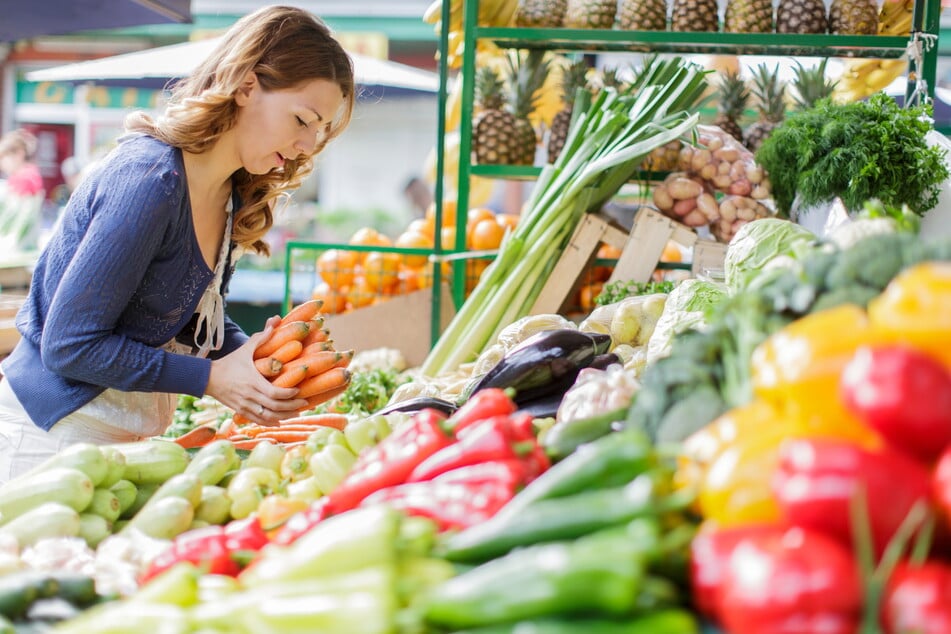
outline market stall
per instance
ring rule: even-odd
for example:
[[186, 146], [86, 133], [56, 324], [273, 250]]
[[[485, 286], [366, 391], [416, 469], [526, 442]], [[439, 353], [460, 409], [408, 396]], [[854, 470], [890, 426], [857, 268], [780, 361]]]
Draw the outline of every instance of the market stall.
[[[485, 127], [508, 120], [496, 94], [503, 84], [489, 64], [478, 70], [481, 105], [463, 139], [457, 186], [425, 216], [393, 239], [366, 227], [344, 245], [297, 245], [313, 262], [313, 299], [286, 305], [280, 323], [254, 353], [256, 369], [276, 385], [299, 388], [309, 407], [273, 427], [237, 414], [210, 398], [181, 395], [174, 423], [162, 437], [119, 445], [78, 444], [0, 490], [0, 614], [14, 626], [65, 633], [164, 632], [382, 634], [588, 634], [947, 633], [951, 627], [951, 239], [919, 231], [922, 217], [936, 209], [950, 176], [945, 149], [930, 143], [927, 105], [901, 107], [879, 92], [859, 101], [806, 100], [806, 79], [830, 94], [825, 76], [809, 75], [794, 88], [801, 102], [785, 121], [757, 121], [756, 148], [729, 132], [737, 103], [701, 123], [696, 106], [715, 83], [734, 100], [745, 91], [736, 75], [718, 79], [686, 58], [647, 58], [629, 81], [578, 71], [563, 144], [530, 165], [535, 187], [517, 219], [474, 206], [467, 187], [473, 174], [515, 169], [491, 164], [491, 152], [515, 156], [511, 137]], [[361, 347], [343, 339], [348, 317], [380, 328], [426, 329], [423, 318], [388, 321], [386, 308], [446, 279], [439, 302], [459, 304], [453, 314], [437, 314], [439, 338], [424, 358], [407, 360], [396, 332], [391, 346]], [[542, 90], [546, 55], [511, 55], [513, 77], [529, 82], [529, 96]], [[469, 17], [501, 30], [533, 3], [502, 2], [490, 19], [465, 2]], [[635, 206], [630, 228], [603, 211], [618, 199]], [[789, 218], [826, 206], [829, 210], [819, 232]], [[768, 103], [774, 81], [765, 70], [755, 86]], [[447, 25], [452, 8], [436, 3]]]

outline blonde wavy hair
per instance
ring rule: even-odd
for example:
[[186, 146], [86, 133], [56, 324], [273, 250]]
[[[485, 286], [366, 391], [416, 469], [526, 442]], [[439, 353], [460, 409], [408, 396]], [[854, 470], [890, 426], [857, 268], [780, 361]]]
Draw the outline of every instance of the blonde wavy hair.
[[238, 111], [235, 96], [249, 72], [255, 73], [263, 91], [290, 90], [305, 82], [321, 79], [337, 82], [345, 99], [338, 117], [328, 124], [327, 133], [319, 138], [313, 153], [305, 158], [285, 160], [284, 167], [259, 175], [240, 169], [232, 179], [243, 205], [234, 215], [232, 238], [237, 244], [263, 254], [270, 254], [269, 246], [262, 239], [272, 225], [274, 206], [292, 190], [297, 188], [314, 167], [312, 158], [349, 125], [355, 99], [355, 88], [352, 61], [324, 23], [303, 9], [284, 6], [269, 6], [244, 16], [229, 29], [209, 56], [190, 76], [174, 85], [164, 115], [154, 118], [141, 111], [130, 114], [125, 121], [127, 131], [144, 133], [192, 153], [201, 153], [212, 147], [220, 136], [235, 125]]

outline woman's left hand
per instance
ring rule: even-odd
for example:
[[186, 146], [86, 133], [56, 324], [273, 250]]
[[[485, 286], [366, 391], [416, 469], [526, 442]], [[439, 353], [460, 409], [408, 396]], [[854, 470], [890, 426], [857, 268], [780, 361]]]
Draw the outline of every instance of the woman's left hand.
[[280, 322], [280, 317], [272, 317], [267, 323], [264, 330], [251, 336], [247, 342], [235, 351], [220, 359], [213, 361], [211, 371], [205, 393], [213, 397], [236, 412], [262, 424], [278, 425], [283, 420], [307, 407], [307, 400], [296, 398], [298, 388], [277, 388], [258, 372], [253, 363], [253, 353], [260, 343], [267, 338]]

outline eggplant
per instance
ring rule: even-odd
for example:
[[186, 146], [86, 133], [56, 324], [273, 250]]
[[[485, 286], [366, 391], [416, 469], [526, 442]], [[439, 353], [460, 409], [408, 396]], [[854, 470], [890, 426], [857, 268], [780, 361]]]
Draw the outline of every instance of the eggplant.
[[612, 341], [612, 335], [592, 332], [582, 332], [586, 335], [593, 341], [596, 349], [596, 354], [599, 355], [607, 353], [610, 348]]
[[620, 364], [621, 362], [620, 358], [615, 353], [604, 353], [596, 356], [589, 365], [588, 367], [601, 370], [605, 370], [613, 364]]
[[555, 392], [521, 404], [518, 411], [528, 413], [534, 418], [555, 418], [558, 409], [564, 397], [564, 392]]
[[514, 401], [520, 405], [553, 393], [564, 393], [574, 382], [580, 370], [589, 365], [593, 359], [610, 345], [610, 336], [584, 332], [574, 329], [557, 329], [536, 333], [511, 350], [473, 386], [472, 394], [490, 387], [515, 389]]
[[426, 408], [434, 409], [450, 416], [458, 409], [455, 403], [442, 399], [433, 397], [421, 396], [401, 401], [385, 407], [374, 413], [383, 415], [395, 412], [405, 412], [410, 413], [419, 411]]

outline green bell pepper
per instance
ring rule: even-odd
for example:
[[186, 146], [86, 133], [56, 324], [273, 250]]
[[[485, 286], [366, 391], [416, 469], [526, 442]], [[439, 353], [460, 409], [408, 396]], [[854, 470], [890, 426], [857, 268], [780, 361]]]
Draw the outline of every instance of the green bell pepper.
[[519, 621], [515, 623], [458, 631], [454, 634], [635, 634], [699, 634], [700, 628], [696, 618], [687, 611], [679, 609], [670, 609], [656, 612], [631, 619], [618, 620], [596, 619], [555, 619], [551, 618]]

